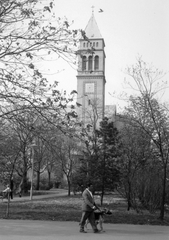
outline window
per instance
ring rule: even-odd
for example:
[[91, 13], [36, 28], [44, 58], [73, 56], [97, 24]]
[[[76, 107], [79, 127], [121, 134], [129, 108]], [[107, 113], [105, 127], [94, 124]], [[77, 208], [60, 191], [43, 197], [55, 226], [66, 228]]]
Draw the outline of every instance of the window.
[[99, 56], [95, 56], [94, 61], [94, 70], [98, 70], [99, 68]]
[[92, 69], [92, 63], [93, 59], [92, 56], [89, 56], [88, 61], [89, 67], [88, 65], [88, 70], [91, 71]]
[[83, 47], [85, 47], [85, 43], [83, 43]]
[[98, 47], [98, 42], [96, 42], [96, 47]]
[[86, 56], [83, 56], [82, 59], [82, 71], [86, 70]]
[[95, 47], [95, 42], [93, 42], [93, 47]]

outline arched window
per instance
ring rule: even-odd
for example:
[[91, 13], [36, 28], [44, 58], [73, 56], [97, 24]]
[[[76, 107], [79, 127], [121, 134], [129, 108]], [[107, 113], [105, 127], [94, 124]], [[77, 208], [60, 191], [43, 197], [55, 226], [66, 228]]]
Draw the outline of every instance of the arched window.
[[95, 47], [95, 42], [93, 42], [93, 47]]
[[85, 41], [83, 44], [83, 47], [85, 47]]
[[98, 70], [99, 68], [99, 56], [95, 56], [94, 61], [94, 70]]
[[87, 59], [86, 61], [86, 56], [83, 56], [82, 59], [82, 71], [86, 70], [86, 65]]
[[93, 59], [92, 56], [89, 56], [88, 61], [88, 70], [91, 71], [92, 69], [92, 63]]
[[98, 47], [98, 42], [96, 42], [96, 47]]

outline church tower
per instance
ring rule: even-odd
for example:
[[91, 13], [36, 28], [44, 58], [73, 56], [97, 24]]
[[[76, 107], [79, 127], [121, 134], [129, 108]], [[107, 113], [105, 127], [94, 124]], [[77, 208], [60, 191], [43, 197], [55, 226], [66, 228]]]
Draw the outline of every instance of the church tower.
[[100, 121], [104, 118], [105, 98], [105, 58], [106, 58], [104, 49], [105, 45], [104, 40], [101, 35], [94, 16], [93, 12], [92, 15], [86, 27], [84, 36], [80, 40], [80, 44], [78, 52], [78, 61], [79, 67], [78, 65], [77, 82], [77, 102], [82, 106], [78, 108], [78, 115], [80, 119], [86, 124], [90, 124], [98, 126]]

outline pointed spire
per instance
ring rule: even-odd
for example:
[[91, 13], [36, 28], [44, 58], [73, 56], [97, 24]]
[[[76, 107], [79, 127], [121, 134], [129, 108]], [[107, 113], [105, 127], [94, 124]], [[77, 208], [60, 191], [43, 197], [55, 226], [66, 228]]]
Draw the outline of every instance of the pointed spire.
[[102, 37], [100, 33], [100, 31], [96, 22], [94, 15], [94, 8], [92, 5], [92, 15], [85, 29], [86, 36], [90, 39], [94, 38], [95, 39], [99, 39], [101, 38], [102, 40]]

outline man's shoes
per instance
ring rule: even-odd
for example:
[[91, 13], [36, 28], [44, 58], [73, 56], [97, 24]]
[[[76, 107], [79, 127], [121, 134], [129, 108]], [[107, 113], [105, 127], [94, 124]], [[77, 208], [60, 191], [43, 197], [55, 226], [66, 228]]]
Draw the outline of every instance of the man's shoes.
[[97, 229], [93, 231], [95, 232], [93, 233], [100, 233], [101, 231]]
[[80, 228], [80, 232], [83, 233], [87, 233], [85, 230], [81, 229]]

